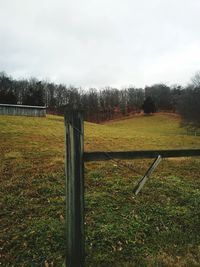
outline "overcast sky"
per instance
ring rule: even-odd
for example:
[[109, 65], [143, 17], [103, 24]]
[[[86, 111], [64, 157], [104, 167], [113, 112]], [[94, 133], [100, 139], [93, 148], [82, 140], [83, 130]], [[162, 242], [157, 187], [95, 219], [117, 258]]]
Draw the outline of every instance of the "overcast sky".
[[29, 77], [33, 76], [42, 79], [85, 87], [92, 87], [115, 86], [119, 88], [130, 85], [134, 85], [138, 87], [162, 82], [170, 85], [175, 83], [182, 84], [187, 83], [196, 71], [200, 70], [200, 0], [65, 0], [0, 0], [0, 71], [4, 71], [16, 78]]

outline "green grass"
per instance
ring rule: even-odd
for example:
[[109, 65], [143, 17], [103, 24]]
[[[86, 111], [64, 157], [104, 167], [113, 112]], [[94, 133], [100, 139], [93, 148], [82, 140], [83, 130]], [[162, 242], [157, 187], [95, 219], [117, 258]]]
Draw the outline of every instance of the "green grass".
[[[144, 266], [200, 266], [200, 158], [176, 158], [162, 161], [138, 196], [134, 197], [132, 191], [136, 181], [143, 175], [152, 160], [143, 160], [127, 161], [135, 171], [131, 171], [123, 166], [121, 162], [93, 162], [85, 164], [86, 204], [86, 267], [111, 266], [121, 267]], [[65, 246], [64, 226], [65, 208], [64, 173], [64, 125], [62, 117], [52, 116], [45, 118], [35, 118], [0, 116], [0, 154], [1, 206], [0, 239], [2, 249], [0, 262], [2, 266], [61, 266], [64, 260]], [[200, 148], [200, 136], [187, 136], [185, 129], [179, 127], [179, 118], [173, 115], [165, 114], [158, 114], [154, 116], [139, 116], [118, 121], [114, 121], [101, 125], [85, 123], [85, 151], [101, 151], [147, 149]]]

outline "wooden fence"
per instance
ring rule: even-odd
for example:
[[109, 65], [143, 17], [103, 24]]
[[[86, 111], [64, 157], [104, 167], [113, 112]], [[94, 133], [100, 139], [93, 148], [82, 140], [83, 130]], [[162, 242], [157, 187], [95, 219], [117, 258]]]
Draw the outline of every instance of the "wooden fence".
[[84, 161], [95, 161], [102, 160], [121, 159], [121, 160], [145, 158], [154, 158], [159, 155], [164, 158], [175, 157], [187, 157], [200, 156], [200, 149], [169, 150], [158, 150], [111, 152], [83, 152], [84, 144], [84, 127], [83, 113], [78, 111], [73, 111], [65, 113], [65, 136], [66, 158], [65, 162], [66, 170], [66, 238], [67, 242], [66, 261], [66, 267], [84, 267], [84, 248], [85, 244], [84, 231]]

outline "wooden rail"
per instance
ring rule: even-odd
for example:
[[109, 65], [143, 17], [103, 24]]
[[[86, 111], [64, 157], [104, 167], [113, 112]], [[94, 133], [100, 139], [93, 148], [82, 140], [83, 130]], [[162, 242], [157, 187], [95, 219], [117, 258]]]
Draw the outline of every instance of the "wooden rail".
[[183, 149], [181, 150], [154, 150], [134, 151], [128, 151], [108, 152], [103, 152], [99, 151], [93, 152], [85, 152], [84, 155], [84, 161], [88, 162], [89, 161], [101, 161], [114, 159], [127, 160], [135, 159], [150, 158], [154, 158], [160, 155], [164, 158], [179, 157], [185, 157], [200, 156], [200, 149]]

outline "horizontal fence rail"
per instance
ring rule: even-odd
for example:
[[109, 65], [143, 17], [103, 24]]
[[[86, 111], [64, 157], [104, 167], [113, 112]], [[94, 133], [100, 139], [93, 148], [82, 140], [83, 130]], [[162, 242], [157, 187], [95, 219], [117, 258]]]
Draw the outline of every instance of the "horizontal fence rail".
[[200, 156], [200, 149], [183, 149], [181, 150], [155, 150], [135, 151], [128, 151], [108, 152], [103, 152], [99, 151], [93, 152], [85, 152], [84, 155], [84, 160], [85, 162], [94, 161], [102, 161], [115, 159], [128, 160], [135, 159], [150, 158], [154, 158], [160, 155], [164, 158], [179, 157], [183, 157]]

